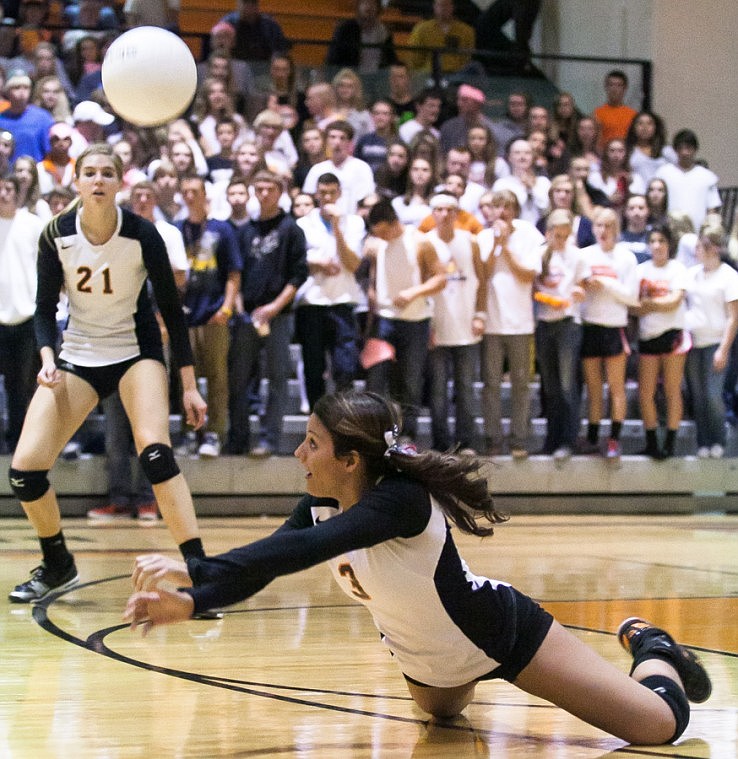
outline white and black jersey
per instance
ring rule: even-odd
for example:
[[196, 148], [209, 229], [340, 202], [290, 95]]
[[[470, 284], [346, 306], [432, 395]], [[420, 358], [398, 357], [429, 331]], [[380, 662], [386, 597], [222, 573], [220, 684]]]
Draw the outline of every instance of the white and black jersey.
[[449, 688], [493, 675], [513, 678], [534, 654], [550, 625], [550, 615], [506, 583], [474, 575], [459, 556], [443, 511], [421, 483], [401, 474], [385, 477], [346, 512], [340, 510], [335, 500], [304, 497], [286, 522], [272, 536], [218, 556], [187, 561], [194, 587], [185, 590], [193, 596], [196, 612], [228, 605], [254, 594], [275, 578], [326, 561], [343, 592], [368, 608], [384, 641], [405, 675], [423, 684]]
[[82, 233], [76, 208], [61, 215], [48, 224], [39, 242], [37, 304], [35, 322], [38, 347], [56, 346], [56, 313], [60, 292], [64, 289], [68, 297], [69, 319], [63, 334], [60, 358], [76, 365], [94, 367], [118, 363], [141, 355], [159, 357], [162, 353], [160, 331], [146, 284], [150, 279], [158, 308], [168, 329], [174, 359], [179, 367], [193, 365], [192, 354], [179, 298], [164, 242], [152, 223], [119, 207], [117, 227], [112, 237], [102, 245], [92, 245]]

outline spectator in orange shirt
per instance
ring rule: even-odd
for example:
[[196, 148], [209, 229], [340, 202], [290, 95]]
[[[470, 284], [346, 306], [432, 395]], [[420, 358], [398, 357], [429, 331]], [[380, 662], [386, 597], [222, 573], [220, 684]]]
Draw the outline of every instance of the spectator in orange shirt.
[[[482, 223], [471, 213], [463, 209], [459, 208], [456, 212], [454, 224], [454, 228], [467, 231], [476, 236], [484, 227]], [[450, 173], [446, 177], [443, 187], [438, 191], [452, 196], [459, 200], [464, 193], [466, 188], [466, 179], [462, 174]], [[436, 218], [431, 214], [418, 225], [419, 231], [426, 233], [436, 227]]]
[[636, 116], [637, 111], [623, 103], [628, 86], [628, 77], [622, 70], [612, 70], [606, 75], [604, 84], [607, 102], [595, 110], [593, 115], [600, 127], [599, 140], [599, 147], [601, 151], [610, 140], [617, 139], [625, 139], [632, 120]]

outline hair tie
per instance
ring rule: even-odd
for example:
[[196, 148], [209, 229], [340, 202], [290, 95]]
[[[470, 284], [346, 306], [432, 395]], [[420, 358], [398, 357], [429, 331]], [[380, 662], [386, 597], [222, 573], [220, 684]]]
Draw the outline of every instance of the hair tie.
[[396, 424], [389, 430], [385, 431], [384, 438], [387, 448], [384, 454], [384, 458], [389, 458], [394, 453], [410, 456], [417, 454], [417, 447], [412, 443], [398, 442], [399, 429]]
[[385, 459], [389, 457], [391, 453], [397, 450], [397, 443], [399, 430], [396, 424], [392, 428], [384, 432], [384, 440], [387, 446], [384, 455]]

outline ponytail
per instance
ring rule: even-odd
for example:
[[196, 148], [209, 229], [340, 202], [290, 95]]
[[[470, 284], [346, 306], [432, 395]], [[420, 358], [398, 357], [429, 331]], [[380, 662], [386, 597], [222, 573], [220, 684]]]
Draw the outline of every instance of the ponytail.
[[[324, 396], [315, 404], [314, 412], [331, 435], [336, 457], [355, 451], [362, 457], [371, 483], [388, 474], [399, 471], [419, 481], [439, 504], [447, 518], [462, 531], [479, 536], [493, 535], [493, 525], [507, 520], [507, 516], [496, 511], [485, 478], [479, 476], [482, 464], [477, 457], [432, 451], [417, 451], [413, 445], [404, 445], [397, 439], [401, 425], [401, 414], [395, 404], [372, 392], [348, 392]], [[479, 521], [488, 522], [490, 526], [482, 525]]]

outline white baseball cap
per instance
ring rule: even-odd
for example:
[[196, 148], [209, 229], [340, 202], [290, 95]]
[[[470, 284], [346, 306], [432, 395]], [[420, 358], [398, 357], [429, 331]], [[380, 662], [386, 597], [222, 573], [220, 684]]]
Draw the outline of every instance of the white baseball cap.
[[108, 126], [114, 121], [115, 117], [111, 114], [107, 112], [97, 103], [92, 100], [81, 101], [73, 110], [73, 122], [86, 121], [90, 121], [102, 126]]

